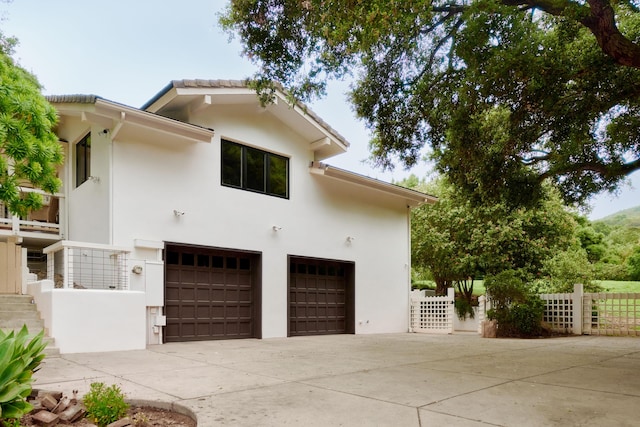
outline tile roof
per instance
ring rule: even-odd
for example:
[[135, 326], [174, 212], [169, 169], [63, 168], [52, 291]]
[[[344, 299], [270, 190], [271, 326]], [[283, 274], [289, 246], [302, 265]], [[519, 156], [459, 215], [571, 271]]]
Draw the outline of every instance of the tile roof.
[[103, 99], [96, 95], [74, 94], [68, 95], [50, 95], [45, 97], [49, 103], [73, 103], [90, 104], [94, 104], [97, 99]]

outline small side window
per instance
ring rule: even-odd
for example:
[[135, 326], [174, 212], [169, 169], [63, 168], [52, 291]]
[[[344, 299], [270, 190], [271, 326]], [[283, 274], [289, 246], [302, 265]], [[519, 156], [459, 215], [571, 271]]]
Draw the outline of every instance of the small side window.
[[88, 180], [91, 175], [91, 134], [87, 133], [75, 146], [76, 183], [76, 187], [80, 186], [83, 183]]

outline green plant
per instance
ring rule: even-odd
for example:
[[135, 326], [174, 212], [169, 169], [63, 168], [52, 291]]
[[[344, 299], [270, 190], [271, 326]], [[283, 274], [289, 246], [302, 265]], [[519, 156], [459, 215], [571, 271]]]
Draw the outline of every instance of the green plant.
[[530, 296], [526, 302], [515, 304], [509, 309], [510, 318], [510, 322], [513, 327], [519, 334], [529, 336], [539, 335], [542, 330], [541, 325], [544, 312], [544, 303], [538, 296]]
[[83, 401], [87, 411], [87, 417], [98, 424], [99, 427], [103, 427], [126, 416], [129, 406], [124, 399], [125, 397], [118, 386], [114, 384], [108, 387], [103, 382], [95, 382], [90, 384], [90, 391], [84, 396]]
[[149, 419], [144, 412], [139, 412], [135, 414], [134, 414], [132, 418], [132, 422], [134, 426], [139, 427], [137, 426], [143, 427], [147, 426], [149, 422]]
[[45, 357], [43, 351], [47, 344], [43, 342], [44, 330], [31, 339], [25, 325], [24, 326], [17, 334], [13, 331], [6, 333], [0, 330], [0, 420], [4, 426], [15, 426], [16, 421], [23, 415], [31, 411], [32, 407], [25, 399], [31, 392], [32, 375]]
[[456, 298], [454, 302], [455, 306], [454, 307], [457, 315], [460, 320], [464, 320], [468, 317], [472, 319], [476, 316], [475, 315], [474, 306], [465, 298]]
[[508, 270], [487, 278], [485, 284], [488, 293], [492, 299], [494, 308], [487, 312], [488, 319], [497, 320], [498, 326], [497, 332], [499, 336], [533, 336], [539, 334], [542, 330], [541, 324], [544, 311], [544, 302], [527, 288], [524, 281], [520, 278], [517, 271]]

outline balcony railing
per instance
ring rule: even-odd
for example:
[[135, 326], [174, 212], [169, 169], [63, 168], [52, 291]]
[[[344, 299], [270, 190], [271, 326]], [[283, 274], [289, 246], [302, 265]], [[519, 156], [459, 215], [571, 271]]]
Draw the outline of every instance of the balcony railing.
[[81, 242], [60, 241], [42, 250], [47, 256], [47, 279], [54, 281], [54, 287], [59, 288], [129, 290], [129, 276], [127, 267], [130, 250], [126, 248], [114, 247], [114, 246]]
[[[60, 223], [60, 207], [63, 196], [58, 194], [55, 195], [43, 194], [43, 205], [41, 209], [30, 212], [26, 218], [21, 218], [10, 213], [6, 205], [0, 202], [0, 231], [5, 230], [17, 235], [29, 232], [43, 233], [49, 235], [58, 236], [62, 235]], [[25, 191], [33, 191], [41, 193], [41, 190], [31, 189], [22, 189]]]

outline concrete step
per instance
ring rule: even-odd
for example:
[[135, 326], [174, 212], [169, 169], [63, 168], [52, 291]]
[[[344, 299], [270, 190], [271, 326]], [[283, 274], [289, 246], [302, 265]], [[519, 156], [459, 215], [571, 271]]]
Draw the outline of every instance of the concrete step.
[[4, 294], [0, 294], [0, 304], [4, 302], [9, 303], [30, 303], [33, 301], [33, 297], [30, 295], [5, 294]]
[[25, 325], [30, 333], [36, 333], [43, 329], [44, 329], [44, 323], [41, 319], [35, 320], [13, 319], [0, 322], [0, 329], [5, 330], [13, 330], [16, 332], [20, 331], [23, 325]]
[[4, 302], [0, 301], [0, 311], [37, 311], [37, 306], [29, 302], [24, 302], [12, 303]]
[[4, 321], [8, 321], [16, 319], [31, 320], [40, 320], [40, 315], [38, 311], [34, 309], [35, 310], [21, 311], [16, 310], [10, 311], [4, 311], [0, 309], [0, 326]]

